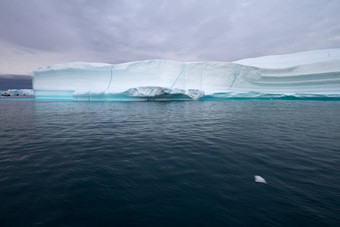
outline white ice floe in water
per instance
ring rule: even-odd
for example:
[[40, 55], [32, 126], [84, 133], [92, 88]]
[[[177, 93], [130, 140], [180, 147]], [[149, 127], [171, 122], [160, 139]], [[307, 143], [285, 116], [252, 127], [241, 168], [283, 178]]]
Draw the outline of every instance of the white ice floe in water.
[[267, 184], [266, 180], [262, 177], [258, 175], [255, 175], [254, 178], [255, 178], [255, 182], [259, 183], [263, 183]]
[[60, 99], [86, 101], [109, 101], [130, 100], [134, 101], [163, 100], [201, 100], [239, 98], [283, 98], [287, 97], [310, 98], [340, 98], [340, 49], [331, 49], [284, 55], [270, 56], [250, 59], [246, 59], [234, 62], [179, 62], [167, 60], [150, 60], [131, 62], [120, 64], [85, 63], [70, 63], [38, 68], [32, 73], [34, 90], [36, 99]]

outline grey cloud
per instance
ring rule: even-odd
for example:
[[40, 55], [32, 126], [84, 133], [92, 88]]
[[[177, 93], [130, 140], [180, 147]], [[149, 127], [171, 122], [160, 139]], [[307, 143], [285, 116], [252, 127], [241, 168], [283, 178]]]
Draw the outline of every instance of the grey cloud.
[[70, 1], [64, 0], [56, 1], [48, 0], [44, 1], [32, 0], [22, 1], [12, 0], [0, 2], [0, 41], [36, 51], [45, 51], [56, 52], [67, 55], [71, 50], [89, 54], [88, 59], [115, 63], [125, 61], [153, 58], [170, 58], [174, 60], [206, 60], [229, 61], [249, 57], [271, 54], [278, 54], [316, 49], [340, 47], [340, 2], [336, 0], [323, 1], [319, 0], [273, 0], [269, 1], [263, 0], [221, 0], [202, 1], [188, 0], [182, 1], [178, 0], [100, 1]]

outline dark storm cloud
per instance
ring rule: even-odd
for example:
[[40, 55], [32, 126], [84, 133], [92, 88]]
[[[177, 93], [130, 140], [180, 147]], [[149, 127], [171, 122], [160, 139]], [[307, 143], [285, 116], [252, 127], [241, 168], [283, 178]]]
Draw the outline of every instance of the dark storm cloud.
[[[87, 53], [88, 59], [113, 63], [125, 61], [153, 58], [166, 58], [176, 60], [206, 60], [229, 61], [262, 55], [295, 52], [316, 49], [340, 47], [340, 1], [304, 0], [265, 0], [241, 1], [237, 0], [229, 1], [223, 0], [197, 1], [191, 0], [173, 1], [149, 0], [132, 1], [92, 1], [80, 0], [76, 1], [62, 0], [47, 1], [31, 0], [0, 0], [0, 42], [10, 44], [34, 53], [42, 51], [57, 53], [67, 56], [71, 52], [82, 52], [78, 59], [84, 59], [83, 53]], [[77, 61], [77, 54], [71, 58]], [[0, 50], [7, 47], [0, 46]]]

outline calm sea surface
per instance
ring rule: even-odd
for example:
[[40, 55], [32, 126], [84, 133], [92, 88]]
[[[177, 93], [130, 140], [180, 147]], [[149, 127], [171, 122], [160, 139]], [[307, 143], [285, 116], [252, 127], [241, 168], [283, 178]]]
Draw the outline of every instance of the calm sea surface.
[[[0, 104], [0, 226], [156, 226], [340, 226], [340, 101], [233, 100], [216, 102], [212, 101], [174, 102], [59, 102], [1, 99]], [[253, 175], [259, 175], [266, 179], [267, 184], [255, 183]]]

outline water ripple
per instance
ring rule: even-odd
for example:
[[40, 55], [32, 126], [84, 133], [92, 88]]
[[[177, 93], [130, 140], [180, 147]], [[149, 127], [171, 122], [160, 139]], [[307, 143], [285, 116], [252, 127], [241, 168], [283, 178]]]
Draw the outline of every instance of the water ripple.
[[[215, 225], [338, 225], [340, 221], [337, 214], [340, 202], [339, 186], [340, 136], [339, 116], [340, 102], [272, 101], [261, 101], [133, 103], [101, 103], [8, 101], [0, 103], [0, 139], [0, 221], [1, 225], [73, 225], [77, 226], [98, 225]], [[267, 185], [254, 183], [253, 175], [261, 175], [268, 181]]]

